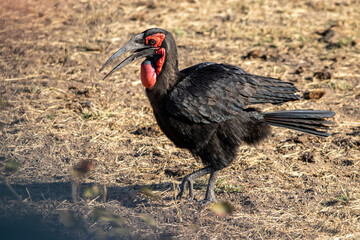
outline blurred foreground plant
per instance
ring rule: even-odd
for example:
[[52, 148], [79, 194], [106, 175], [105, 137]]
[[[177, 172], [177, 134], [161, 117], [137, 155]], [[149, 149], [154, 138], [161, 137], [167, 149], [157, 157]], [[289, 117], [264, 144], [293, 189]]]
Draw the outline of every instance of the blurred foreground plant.
[[72, 198], [74, 203], [77, 203], [79, 199], [80, 195], [80, 181], [86, 177], [88, 177], [90, 173], [94, 168], [94, 165], [92, 161], [90, 160], [83, 160], [71, 168], [71, 175], [73, 176], [72, 189]]
[[[17, 161], [15, 160], [10, 160], [5, 163], [4, 171], [5, 169], [5, 174], [10, 174], [14, 173], [19, 170], [19, 165]], [[21, 196], [17, 194], [17, 193], [11, 185], [11, 184], [8, 183], [6, 178], [4, 175], [0, 174], [0, 180], [4, 182], [4, 183], [18, 201], [22, 201], [22, 200]]]
[[230, 203], [226, 202], [219, 202], [212, 204], [212, 206], [210, 208], [214, 213], [220, 217], [224, 217], [232, 214], [234, 209], [232, 205]]
[[110, 211], [103, 208], [95, 208], [92, 213], [91, 215], [97, 220], [102, 222], [108, 226], [108, 230], [106, 232], [102, 229], [99, 228], [96, 233], [96, 239], [107, 239], [110, 237], [119, 237], [129, 235], [131, 230], [125, 223], [125, 219], [122, 217], [113, 213]]

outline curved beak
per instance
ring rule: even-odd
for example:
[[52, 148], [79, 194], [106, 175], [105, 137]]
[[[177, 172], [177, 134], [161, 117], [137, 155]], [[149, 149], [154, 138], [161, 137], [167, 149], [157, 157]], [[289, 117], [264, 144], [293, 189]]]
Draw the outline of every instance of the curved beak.
[[113, 73], [118, 70], [132, 62], [140, 58], [141, 58], [154, 55], [156, 52], [156, 48], [145, 45], [143, 39], [144, 35], [145, 34], [141, 33], [132, 37], [128, 43], [127, 43], [110, 57], [101, 68], [99, 71], [100, 72], [110, 63], [115, 59], [119, 57], [124, 53], [128, 52], [132, 52], [132, 54], [125, 59], [108, 73], [104, 78], [105, 79]]

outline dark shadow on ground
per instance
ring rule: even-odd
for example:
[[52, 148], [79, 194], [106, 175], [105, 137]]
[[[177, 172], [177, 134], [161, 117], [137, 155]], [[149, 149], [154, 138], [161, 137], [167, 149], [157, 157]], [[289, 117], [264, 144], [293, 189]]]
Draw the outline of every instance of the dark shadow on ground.
[[[86, 227], [88, 224], [81, 221], [81, 219], [76, 218], [76, 228], [67, 226], [64, 226], [64, 217], [61, 217], [61, 211], [67, 211], [73, 214], [72, 210], [58, 209], [60, 203], [64, 201], [73, 202], [71, 192], [72, 186], [72, 182], [54, 182], [48, 183], [14, 184], [11, 185], [17, 193], [25, 201], [21, 202], [17, 201], [14, 196], [5, 184], [0, 184], [0, 239], [22, 239], [36, 240], [49, 239], [70, 239], [95, 239], [95, 232]], [[158, 198], [159, 191], [164, 191], [172, 186], [170, 183], [159, 184], [142, 186], [141, 185], [119, 186], [111, 186], [107, 187], [106, 202], [116, 200], [124, 207], [129, 208], [135, 208], [139, 206], [155, 206], [161, 204], [159, 201], [153, 201], [148, 198]], [[95, 185], [88, 182], [80, 185], [80, 195], [87, 189]], [[120, 239], [140, 239], [140, 238], [127, 235]], [[102, 195], [95, 201], [103, 201], [103, 195]], [[97, 185], [101, 190], [104, 186]], [[70, 222], [74, 219], [65, 219]], [[150, 190], [147, 193], [144, 188]], [[119, 239], [116, 237], [107, 239]], [[75, 208], [78, 205], [74, 204]]]
[[[70, 182], [55, 182], [51, 183], [42, 183], [20, 184], [13, 184], [11, 185], [14, 189], [23, 199], [27, 199], [33, 202], [36, 202], [44, 200], [51, 200], [60, 202], [65, 201], [72, 201], [71, 189], [72, 183]], [[115, 200], [125, 207], [130, 208], [134, 208], [141, 204], [149, 204], [148, 198], [141, 194], [143, 188], [147, 188], [154, 192], [155, 198], [158, 191], [163, 191], [171, 187], [171, 183], [161, 183], [163, 184], [141, 185], [117, 186], [107, 186], [106, 202], [107, 201]], [[0, 202], [16, 200], [8, 188], [4, 184], [0, 184]], [[85, 189], [95, 185], [88, 183], [83, 183], [80, 187], [80, 196], [82, 195]], [[102, 185], [98, 185], [101, 191], [105, 188]], [[102, 201], [103, 196], [100, 196], [97, 201]]]
[[56, 224], [55, 220], [57, 217], [56, 215], [48, 216], [46, 217], [55, 219], [51, 221], [44, 221], [42, 216], [37, 214], [29, 213], [25, 215], [19, 215], [15, 214], [10, 216], [0, 216], [0, 239], [13, 240], [20, 240], [24, 239], [33, 240], [46, 240], [50, 239], [57, 240], [69, 239], [70, 240], [74, 239], [78, 239], [78, 237], [71, 234], [60, 224]]

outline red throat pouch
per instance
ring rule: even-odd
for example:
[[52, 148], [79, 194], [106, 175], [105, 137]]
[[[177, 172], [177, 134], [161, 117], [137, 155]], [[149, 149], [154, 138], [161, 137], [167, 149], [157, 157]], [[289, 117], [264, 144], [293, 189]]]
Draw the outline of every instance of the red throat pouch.
[[141, 81], [144, 87], [150, 89], [155, 85], [157, 76], [156, 71], [152, 65], [151, 61], [149, 60], [145, 60], [141, 65]]

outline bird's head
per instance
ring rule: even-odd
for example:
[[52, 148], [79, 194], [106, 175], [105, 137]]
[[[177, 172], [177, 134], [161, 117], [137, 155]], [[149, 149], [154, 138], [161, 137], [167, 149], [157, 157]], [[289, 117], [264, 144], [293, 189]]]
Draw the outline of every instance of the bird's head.
[[[175, 58], [176, 56], [176, 47], [174, 37], [168, 32], [159, 28], [151, 28], [139, 34], [135, 35], [121, 48], [112, 55], [100, 69], [101, 72], [110, 62], [119, 57], [124, 53], [131, 52], [131, 54], [108, 73], [104, 78], [106, 78], [116, 71], [122, 68], [137, 59], [146, 58], [141, 65], [141, 80], [143, 85], [148, 89], [152, 89], [156, 83], [159, 75], [161, 74], [165, 66], [168, 57], [167, 54], [171, 51], [175, 51]], [[177, 67], [177, 58], [176, 60], [176, 69]]]

